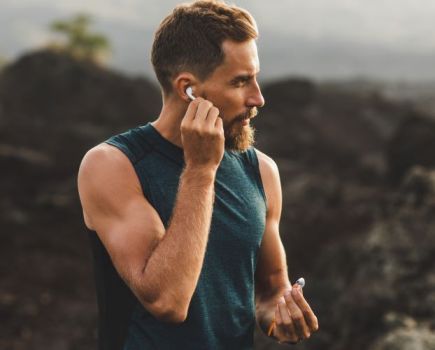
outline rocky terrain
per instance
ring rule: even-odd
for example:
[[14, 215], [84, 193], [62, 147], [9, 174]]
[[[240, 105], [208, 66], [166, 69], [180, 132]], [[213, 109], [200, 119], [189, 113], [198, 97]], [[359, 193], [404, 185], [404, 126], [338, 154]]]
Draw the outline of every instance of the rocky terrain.
[[[434, 117], [409, 103], [388, 99], [380, 93], [348, 90], [331, 86], [321, 86], [304, 79], [288, 79], [264, 86], [263, 91], [267, 103], [255, 120], [257, 132], [257, 147], [274, 157], [280, 169], [284, 199], [281, 233], [286, 248], [291, 281], [303, 275], [307, 282], [305, 293], [319, 317], [321, 330], [309, 340], [293, 347], [298, 349], [355, 350], [435, 349], [435, 178], [433, 153], [435, 136]], [[95, 349], [96, 310], [89, 245], [82, 221], [76, 188], [76, 175], [79, 163], [86, 150], [113, 134], [154, 119], [160, 110], [161, 98], [158, 89], [145, 79], [131, 78], [42, 50], [24, 56], [0, 72], [0, 222], [0, 271], [2, 278], [0, 285], [0, 349], [82, 350]], [[257, 350], [284, 348], [256, 332]]]

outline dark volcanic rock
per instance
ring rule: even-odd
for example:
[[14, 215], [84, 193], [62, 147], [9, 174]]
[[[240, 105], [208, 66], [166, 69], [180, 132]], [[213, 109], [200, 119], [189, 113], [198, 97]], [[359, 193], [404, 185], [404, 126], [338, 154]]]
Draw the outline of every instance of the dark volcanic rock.
[[399, 182], [410, 168], [416, 165], [420, 165], [431, 168], [435, 168], [435, 158], [434, 154], [435, 146], [435, 122], [432, 118], [415, 113], [413, 113], [406, 118], [397, 130], [388, 145], [387, 152], [388, 156], [389, 174], [390, 179], [395, 183]]
[[271, 84], [268, 88], [263, 91], [266, 100], [267, 106], [279, 106], [284, 103], [291, 106], [292, 110], [299, 110], [304, 108], [315, 102], [318, 93], [316, 85], [312, 82], [306, 79], [298, 79], [294, 79], [282, 80]]
[[[30, 196], [35, 202], [42, 196], [47, 196], [47, 191], [56, 191], [56, 182], [75, 177], [81, 158], [88, 149], [115, 133], [146, 122], [154, 118], [159, 112], [161, 98], [158, 89], [145, 79], [128, 78], [88, 63], [76, 61], [68, 56], [46, 51], [42, 51], [26, 55], [3, 70], [0, 79], [0, 115], [2, 126], [0, 130], [0, 162], [2, 166], [4, 179], [0, 187], [16, 201]], [[76, 196], [73, 188], [69, 196]]]
[[397, 127], [409, 112], [410, 106], [389, 102], [376, 94], [365, 95], [317, 87], [308, 81], [298, 79], [270, 84], [263, 89], [266, 105], [255, 120], [255, 124], [259, 131], [258, 142], [266, 151], [307, 165], [311, 168], [333, 169], [339, 175], [348, 173], [352, 176], [367, 176], [369, 181], [384, 175], [386, 167], [384, 155], [385, 147]]
[[[421, 120], [405, 121], [413, 109], [407, 105], [389, 102], [377, 94], [361, 94], [321, 87], [307, 80], [291, 79], [264, 87], [267, 104], [254, 121], [258, 130], [258, 147], [273, 157], [279, 165], [283, 191], [283, 210], [280, 231], [286, 250], [291, 281], [302, 275], [308, 280], [304, 292], [319, 317], [320, 331], [296, 348], [305, 350], [432, 349], [434, 336], [435, 272], [435, 174], [429, 170], [433, 124]], [[85, 151], [113, 134], [153, 119], [159, 111], [161, 99], [158, 89], [144, 79], [133, 79], [50, 52], [37, 52], [23, 57], [3, 71], [0, 77], [0, 168], [2, 172], [0, 207], [0, 257], [1, 279], [0, 302], [0, 342], [0, 349], [95, 349], [96, 312], [90, 257], [76, 191], [76, 175], [79, 163]], [[387, 163], [385, 156], [388, 145], [388, 168], [401, 179], [398, 187], [386, 186]], [[256, 332], [256, 349], [282, 348]]]
[[[276, 97], [285, 86], [272, 84], [263, 91], [266, 97], [274, 95], [274, 105], [266, 106], [255, 122], [259, 130], [258, 146], [274, 156], [280, 168], [283, 190], [283, 209], [281, 233], [286, 250], [290, 276], [293, 281], [300, 276], [307, 277], [306, 293], [318, 314], [321, 327], [319, 333], [308, 342], [297, 346], [303, 349], [353, 350], [380, 349], [393, 349], [402, 341], [412, 349], [431, 349], [433, 338], [433, 290], [435, 254], [434, 189], [433, 174], [424, 168], [414, 168], [404, 179], [399, 189], [391, 189], [386, 182], [387, 169], [386, 152], [397, 130], [413, 111], [412, 106], [396, 104], [384, 100], [378, 95], [358, 95], [316, 88], [312, 88], [308, 98], [294, 108], [284, 97], [280, 102]], [[414, 322], [411, 329], [399, 322], [391, 324], [391, 315]], [[417, 160], [409, 153], [410, 167]], [[403, 143], [409, 142], [404, 133]], [[289, 91], [293, 82], [287, 81]], [[296, 91], [301, 84], [296, 81]]]
[[386, 322], [390, 324], [388, 331], [380, 338], [375, 343], [371, 348], [371, 350], [398, 350], [421, 349], [435, 349], [435, 331], [434, 333], [426, 323], [419, 323], [413, 319], [413, 318], [393, 313], [389, 313], [386, 318]]
[[119, 74], [57, 54], [42, 51], [26, 55], [3, 70], [0, 76], [0, 168], [1, 172], [0, 193], [0, 257], [0, 273], [2, 280], [0, 291], [0, 349], [45, 349], [49, 350], [70, 349], [95, 349], [96, 308], [89, 251], [77, 197], [76, 176], [80, 160], [88, 149], [115, 133], [151, 120], [158, 114], [161, 98], [158, 89], [145, 79], [127, 78]]
[[44, 154], [55, 162], [57, 170], [73, 164], [77, 167], [77, 162], [86, 150], [96, 143], [102, 141], [111, 134], [144, 123], [154, 118], [159, 111], [161, 98], [157, 88], [144, 79], [130, 79], [88, 63], [79, 62], [67, 56], [47, 51], [41, 51], [24, 56], [3, 71], [0, 80], [0, 103], [4, 128], [0, 130], [1, 144], [18, 145]]
[[[405, 343], [410, 344], [409, 349], [432, 349], [428, 346], [420, 347], [422, 334], [426, 334], [432, 345], [435, 336], [433, 319], [435, 314], [435, 173], [419, 168], [412, 168], [398, 192], [390, 195], [384, 213], [374, 225], [361, 245], [355, 258], [355, 265], [358, 269], [348, 283], [349, 295], [343, 299], [342, 309], [350, 312], [336, 314], [336, 322], [351, 325], [347, 331], [349, 345], [357, 336], [365, 347], [373, 342], [373, 337], [380, 336], [382, 342], [391, 343], [391, 332], [399, 332], [402, 338], [407, 333], [402, 324], [391, 324], [391, 314], [403, 315], [399, 317], [415, 320], [414, 333], [410, 332], [409, 338]], [[425, 189], [425, 201], [421, 200], [421, 185], [414, 186], [421, 183]], [[370, 331], [363, 336], [356, 334], [358, 328]], [[383, 336], [380, 330], [385, 330], [387, 334]], [[374, 348], [379, 349], [379, 343]]]

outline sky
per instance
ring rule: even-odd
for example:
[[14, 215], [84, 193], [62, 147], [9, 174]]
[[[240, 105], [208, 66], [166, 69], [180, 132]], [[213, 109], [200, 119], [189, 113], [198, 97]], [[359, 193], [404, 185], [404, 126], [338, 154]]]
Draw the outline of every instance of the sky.
[[[287, 76], [306, 76], [317, 80], [361, 78], [398, 81], [435, 81], [435, 1], [431, 0], [254, 0], [235, 0], [229, 1], [249, 10], [256, 19], [260, 32], [258, 43], [261, 66], [261, 76], [264, 80], [280, 78]], [[2, 26], [0, 33], [0, 56], [12, 59], [30, 50], [43, 46], [54, 37], [47, 27], [54, 20], [68, 18], [79, 12], [90, 13], [94, 19], [94, 29], [107, 35], [110, 39], [113, 47], [111, 64], [115, 69], [134, 74], [145, 74], [151, 77], [152, 73], [149, 57], [153, 34], [159, 23], [180, 1], [166, 0], [0, 0], [0, 22]]]

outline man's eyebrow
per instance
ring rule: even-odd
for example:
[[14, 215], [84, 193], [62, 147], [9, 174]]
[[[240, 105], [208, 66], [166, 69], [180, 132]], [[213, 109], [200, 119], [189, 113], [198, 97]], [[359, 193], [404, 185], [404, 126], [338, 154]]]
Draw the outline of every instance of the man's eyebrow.
[[241, 82], [248, 81], [254, 77], [260, 72], [258, 71], [257, 73], [253, 74], [241, 74], [234, 77], [231, 81], [231, 83]]

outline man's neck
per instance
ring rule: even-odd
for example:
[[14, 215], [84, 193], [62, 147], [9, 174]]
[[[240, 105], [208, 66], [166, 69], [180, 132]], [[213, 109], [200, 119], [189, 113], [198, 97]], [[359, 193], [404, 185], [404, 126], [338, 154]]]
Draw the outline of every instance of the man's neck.
[[180, 126], [183, 118], [187, 110], [188, 105], [183, 102], [176, 102], [169, 100], [163, 103], [162, 109], [157, 119], [151, 123], [156, 130], [166, 139], [170, 142], [182, 148], [181, 135]]

